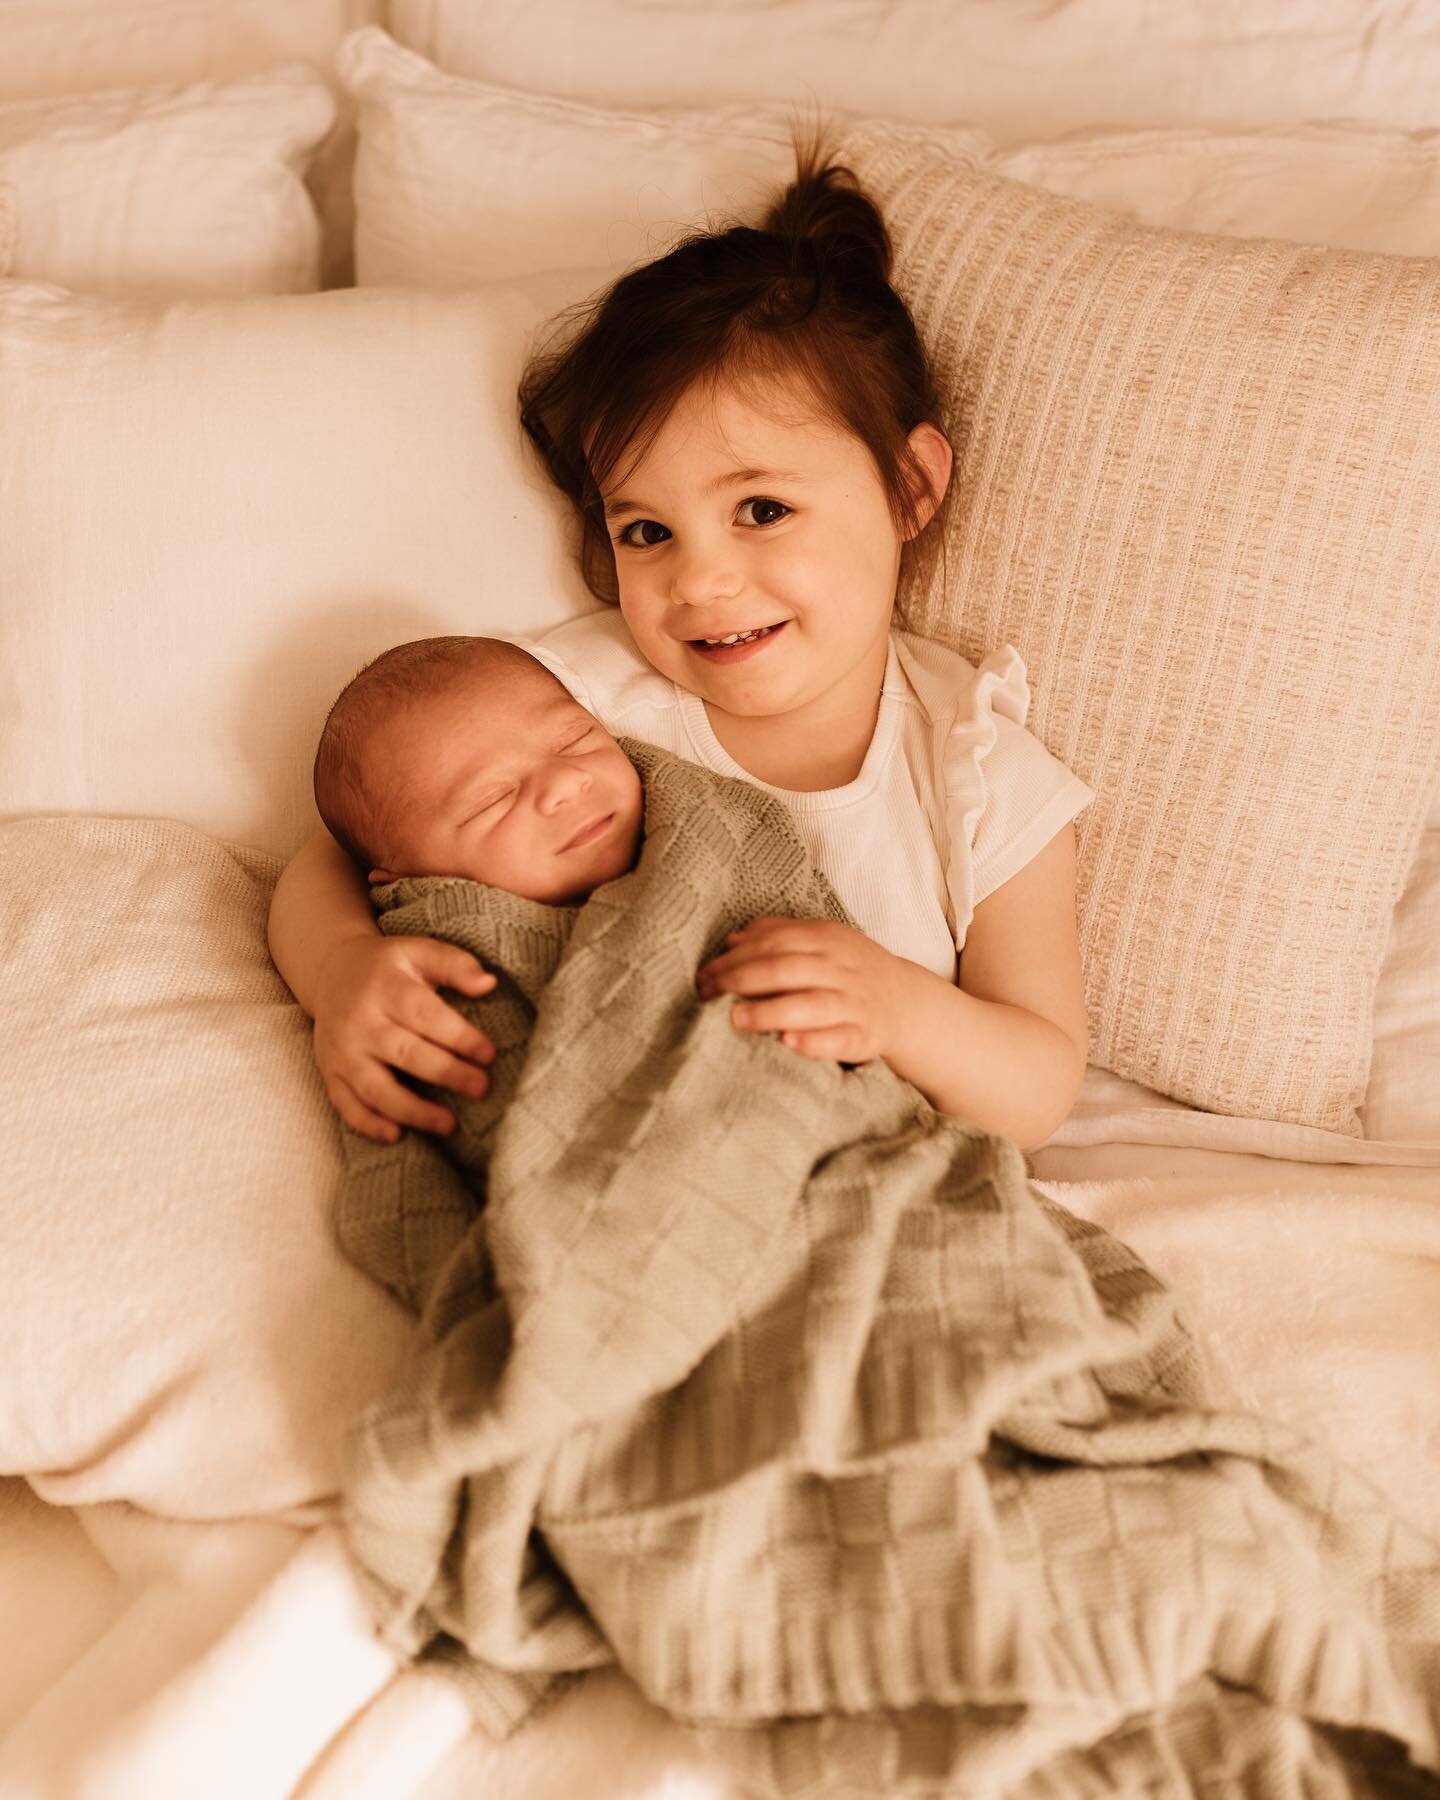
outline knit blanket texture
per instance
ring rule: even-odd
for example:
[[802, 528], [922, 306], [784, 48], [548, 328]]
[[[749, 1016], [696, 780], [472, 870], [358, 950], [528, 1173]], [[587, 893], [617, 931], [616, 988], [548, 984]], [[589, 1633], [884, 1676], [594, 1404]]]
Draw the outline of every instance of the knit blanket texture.
[[700, 1004], [694, 975], [732, 930], [762, 914], [844, 921], [846, 914], [773, 796], [624, 739], [646, 789], [645, 840], [637, 866], [575, 907], [544, 906], [457, 878], [409, 878], [375, 891], [383, 930], [463, 944], [499, 977], [488, 997], [450, 997], [497, 1045], [486, 1099], [447, 1094], [459, 1124], [447, 1140], [409, 1131], [387, 1147], [347, 1131], [341, 1242], [420, 1316], [411, 1360], [349, 1436], [342, 1515], [360, 1580], [388, 1642], [463, 1684], [483, 1727], [505, 1735], [581, 1673], [616, 1661], [649, 1699], [699, 1734], [755, 1794], [995, 1798], [1440, 1794], [1440, 1548], [1399, 1520], [1373, 1484], [1285, 1425], [1205, 1405], [1201, 1362], [1171, 1294], [1122, 1242], [1063, 1211], [1033, 1186], [1014, 1143], [937, 1111], [881, 1061], [847, 1069], [733, 1028], [728, 997]]

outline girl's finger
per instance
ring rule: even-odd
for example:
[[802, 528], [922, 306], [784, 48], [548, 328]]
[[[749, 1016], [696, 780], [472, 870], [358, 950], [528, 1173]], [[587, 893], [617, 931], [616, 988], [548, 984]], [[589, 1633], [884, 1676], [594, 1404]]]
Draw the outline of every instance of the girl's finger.
[[458, 1057], [467, 1058], [473, 1063], [488, 1065], [496, 1058], [492, 1041], [455, 1008], [428, 990], [408, 998], [403, 1012], [396, 1012], [394, 1022], [415, 1035]]
[[858, 1054], [855, 1030], [850, 1024], [837, 1027], [810, 1031], [789, 1031], [781, 1034], [780, 1042], [797, 1053], [816, 1060], [853, 1061]]
[[382, 1064], [376, 1063], [357, 1074], [350, 1084], [360, 1101], [382, 1117], [432, 1133], [445, 1134], [454, 1128], [456, 1122], [453, 1114], [444, 1107], [428, 1101], [405, 1086]]
[[759, 957], [780, 955], [830, 957], [825, 945], [794, 938], [789, 934], [777, 933], [743, 941], [730, 950], [724, 951], [701, 966], [697, 973], [697, 978], [708, 976], [743, 965]]
[[838, 985], [838, 972], [824, 959], [812, 954], [757, 954], [720, 967], [708, 974], [702, 971], [701, 986], [707, 993], [728, 992], [746, 995], [777, 995], [798, 990], [828, 989]]
[[411, 950], [411, 960], [418, 971], [435, 986], [447, 986], [459, 992], [474, 995], [489, 992], [496, 985], [496, 977], [485, 969], [478, 959], [458, 946], [434, 938], [416, 938]]
[[843, 998], [832, 990], [801, 990], [773, 998], [739, 1003], [732, 1010], [732, 1024], [739, 1030], [777, 1033], [826, 1029], [854, 1022], [847, 1019]]
[[335, 1076], [326, 1085], [330, 1100], [341, 1119], [356, 1132], [375, 1141], [389, 1143], [397, 1141], [400, 1134], [400, 1127], [365, 1104], [346, 1081]]
[[489, 1093], [490, 1083], [488, 1075], [473, 1062], [454, 1055], [434, 1044], [415, 1038], [406, 1045], [403, 1062], [394, 1065], [434, 1086], [453, 1090], [477, 1099], [482, 1099]]

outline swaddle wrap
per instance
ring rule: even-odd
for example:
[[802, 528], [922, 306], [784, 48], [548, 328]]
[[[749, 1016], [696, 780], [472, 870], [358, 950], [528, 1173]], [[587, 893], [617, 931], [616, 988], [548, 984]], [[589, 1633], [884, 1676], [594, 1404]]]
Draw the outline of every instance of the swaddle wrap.
[[1199, 1359], [1170, 1294], [1126, 1246], [1046, 1200], [1013, 1143], [936, 1111], [881, 1061], [848, 1070], [732, 1028], [729, 999], [700, 1004], [693, 977], [730, 931], [761, 914], [845, 918], [774, 797], [626, 740], [646, 787], [645, 840], [636, 868], [572, 908], [544, 906], [457, 878], [408, 878], [379, 891], [382, 929], [461, 943], [499, 976], [491, 996], [456, 1001], [498, 1046], [487, 1099], [447, 1095], [460, 1123], [445, 1141], [407, 1132], [391, 1147], [348, 1134], [341, 1237], [352, 1255], [422, 1315], [410, 1365], [350, 1435], [345, 1523], [368, 1596], [389, 1641], [461, 1679], [485, 1727], [506, 1733], [569, 1676], [616, 1660], [654, 1702], [693, 1727], [760, 1792], [1038, 1796], [1157, 1792], [1266, 1793], [1437, 1791], [1405, 1758], [1435, 1768], [1440, 1687], [1440, 1548], [1395, 1519], [1379, 1491], [1285, 1426], [1204, 1406]]

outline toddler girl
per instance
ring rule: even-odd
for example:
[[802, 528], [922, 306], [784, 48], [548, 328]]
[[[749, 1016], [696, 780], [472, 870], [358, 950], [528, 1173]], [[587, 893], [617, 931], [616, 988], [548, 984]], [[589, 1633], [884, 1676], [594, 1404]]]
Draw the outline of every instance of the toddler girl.
[[[934, 518], [948, 486], [952, 458], [924, 355], [908, 312], [888, 281], [892, 247], [880, 215], [849, 173], [798, 147], [796, 176], [762, 226], [703, 233], [622, 278], [522, 380], [522, 416], [554, 479], [580, 513], [585, 579], [612, 607], [561, 627], [529, 648], [610, 731], [647, 740], [778, 794], [859, 927], [757, 918], [696, 976], [701, 995], [736, 994], [735, 1027], [775, 1033], [798, 1054], [855, 1062], [882, 1057], [938, 1107], [1034, 1147], [1070, 1112], [1086, 1062], [1086, 1026], [1075, 914], [1074, 815], [1094, 796], [1023, 727], [1029, 697], [1019, 654], [1005, 645], [974, 668], [955, 653], [893, 627], [901, 548]], [[447, 1131], [454, 1118], [397, 1081], [394, 1069], [480, 1096], [493, 1050], [434, 990], [484, 991], [490, 980], [467, 953], [429, 939], [380, 936], [358, 870], [323, 832], [285, 870], [272, 905], [269, 942], [278, 967], [315, 1021], [315, 1053], [334, 1106], [357, 1131], [390, 1141], [401, 1124]]]

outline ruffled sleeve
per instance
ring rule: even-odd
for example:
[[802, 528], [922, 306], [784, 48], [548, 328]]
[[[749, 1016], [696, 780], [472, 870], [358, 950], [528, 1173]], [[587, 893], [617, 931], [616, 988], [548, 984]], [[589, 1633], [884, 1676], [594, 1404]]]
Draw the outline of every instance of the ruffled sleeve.
[[[934, 727], [935, 778], [945, 839], [939, 846], [944, 869], [947, 919], [959, 950], [976, 907], [1029, 861], [1095, 796], [1092, 790], [1044, 747], [1026, 727], [1030, 698], [1025, 664], [1013, 644], [1001, 645], [975, 667], [951, 651], [913, 644], [900, 647], [907, 674], [926, 705]], [[936, 689], [946, 674], [944, 698]]]

